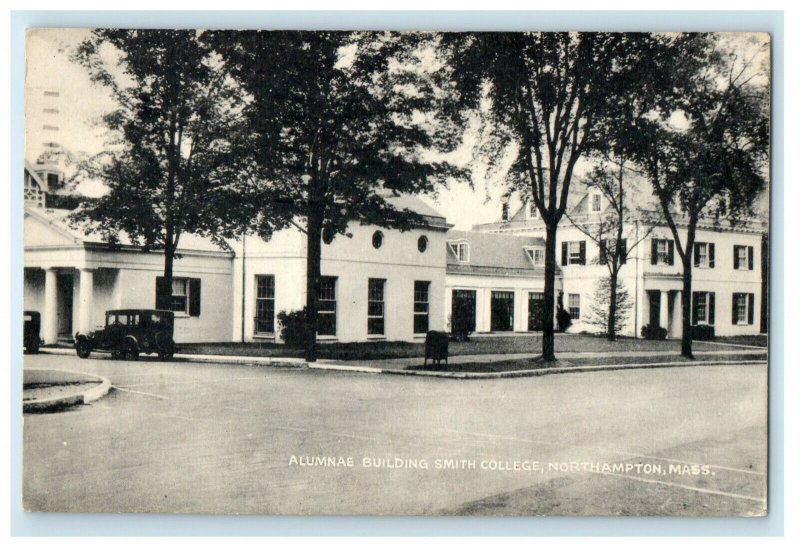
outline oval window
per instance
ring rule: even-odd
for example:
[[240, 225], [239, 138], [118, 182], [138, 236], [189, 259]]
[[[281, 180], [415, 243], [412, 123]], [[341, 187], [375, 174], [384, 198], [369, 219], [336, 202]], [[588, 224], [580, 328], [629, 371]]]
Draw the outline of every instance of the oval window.
[[383, 233], [380, 231], [375, 231], [372, 237], [372, 243], [373, 247], [377, 249], [381, 247], [383, 242]]
[[423, 235], [419, 237], [418, 242], [418, 249], [420, 253], [424, 253], [427, 249], [428, 243], [428, 238]]
[[334, 237], [334, 233], [332, 229], [329, 227], [327, 227], [323, 229], [322, 234], [322, 239], [325, 244], [329, 244], [333, 241]]

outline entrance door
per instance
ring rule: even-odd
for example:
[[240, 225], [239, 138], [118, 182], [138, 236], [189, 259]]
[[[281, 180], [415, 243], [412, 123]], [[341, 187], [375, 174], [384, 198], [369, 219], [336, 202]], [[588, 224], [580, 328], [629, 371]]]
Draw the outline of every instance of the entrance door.
[[498, 332], [513, 331], [514, 302], [514, 293], [510, 291], [492, 291], [491, 300], [491, 332]]
[[544, 292], [529, 292], [528, 313], [528, 331], [541, 331], [543, 328], [544, 302]]
[[476, 291], [472, 290], [453, 290], [452, 297], [451, 324], [451, 332], [456, 333], [470, 333], [475, 332], [476, 324]]
[[57, 295], [58, 337], [71, 339], [73, 334], [72, 326], [73, 310], [73, 278], [71, 274], [57, 274]]
[[649, 326], [660, 326], [660, 314], [661, 296], [660, 291], [648, 291], [649, 309]]

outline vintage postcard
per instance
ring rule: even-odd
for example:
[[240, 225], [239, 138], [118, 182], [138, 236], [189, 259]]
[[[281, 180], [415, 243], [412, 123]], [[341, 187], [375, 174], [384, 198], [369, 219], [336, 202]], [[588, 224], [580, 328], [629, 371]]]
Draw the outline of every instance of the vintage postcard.
[[31, 28], [26, 43], [24, 209], [23, 507], [26, 511], [294, 515], [661, 516], [763, 516], [767, 514], [770, 119], [770, 35], [761, 33], [395, 32]]

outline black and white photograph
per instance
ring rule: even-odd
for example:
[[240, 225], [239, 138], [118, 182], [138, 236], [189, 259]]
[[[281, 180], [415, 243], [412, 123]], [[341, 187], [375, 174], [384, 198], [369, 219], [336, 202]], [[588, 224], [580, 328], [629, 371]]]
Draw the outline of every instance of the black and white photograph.
[[766, 32], [529, 32], [215, 29], [210, 28], [27, 28], [25, 43], [25, 159], [17, 175], [24, 187], [23, 265], [23, 344], [22, 507], [36, 513], [151, 513], [212, 515], [593, 516], [759, 517], [768, 516], [768, 422], [772, 37]]

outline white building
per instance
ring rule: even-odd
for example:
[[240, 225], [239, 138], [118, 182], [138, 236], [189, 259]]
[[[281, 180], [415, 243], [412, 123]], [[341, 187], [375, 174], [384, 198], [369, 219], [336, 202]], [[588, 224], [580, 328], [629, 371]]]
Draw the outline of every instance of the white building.
[[[697, 229], [692, 274], [692, 325], [712, 325], [717, 336], [756, 334], [760, 331], [759, 312], [761, 308], [761, 249], [762, 223], [752, 220], [732, 223], [723, 216], [712, 214], [701, 221]], [[666, 224], [653, 226], [637, 220], [624, 226], [625, 245], [631, 245], [631, 252], [621, 270], [619, 278], [633, 300], [633, 307], [621, 335], [639, 336], [643, 325], [657, 325], [667, 329], [670, 338], [681, 337], [681, 318], [682, 264], [676, 249], [672, 233]], [[587, 323], [597, 281], [609, 275], [607, 267], [599, 260], [601, 247], [565, 216], [559, 225], [557, 236], [558, 269], [556, 280], [557, 298], [570, 313], [573, 322], [568, 332], [597, 331], [597, 327]], [[524, 204], [512, 214], [506, 207], [501, 222], [476, 225], [473, 230], [488, 233], [545, 238], [545, 228], [534, 207]], [[577, 189], [571, 194], [568, 216], [583, 227], [597, 221], [610, 205], [600, 193]], [[678, 215], [677, 220], [681, 241], [685, 241], [686, 222]], [[634, 249], [633, 244], [643, 238]]]
[[[408, 209], [422, 215], [425, 223], [405, 233], [352, 222], [347, 236], [323, 237], [321, 270], [323, 275], [318, 333], [320, 340], [347, 342], [376, 340], [421, 341], [428, 330], [447, 330], [462, 320], [476, 333], [515, 333], [541, 330], [540, 312], [544, 297], [544, 226], [527, 204], [501, 222], [478, 225], [474, 231], [452, 231], [445, 218], [416, 198], [408, 196], [386, 196], [397, 209]], [[24, 262], [24, 307], [42, 313], [42, 334], [46, 344], [72, 337], [75, 332], [97, 328], [110, 308], [155, 308], [156, 283], [163, 270], [162, 252], [143, 252], [120, 235], [121, 244], [112, 249], [96, 235], [86, 235], [66, 222], [68, 211], [45, 208], [46, 182], [27, 164], [25, 171]], [[306, 236], [298, 228], [278, 231], [268, 242], [254, 235], [232, 243], [226, 252], [202, 237], [183, 235], [175, 264], [172, 299], [176, 342], [280, 341], [278, 313], [303, 309], [306, 298]], [[758, 311], [761, 305], [761, 225], [745, 222], [734, 226], [725, 220], [708, 220], [698, 228], [693, 277], [692, 324], [714, 326], [717, 336], [759, 333]], [[639, 336], [642, 325], [661, 325], [673, 337], [681, 336], [681, 268], [668, 227], [658, 225], [650, 234], [641, 222], [624, 227], [626, 240], [633, 243], [644, 237], [620, 272], [620, 278], [635, 303], [622, 335]], [[559, 263], [556, 274], [556, 302], [571, 313], [571, 332], [598, 330], [586, 322], [598, 280], [608, 275], [606, 267], [598, 262], [599, 246], [565, 218], [558, 230]], [[600, 197], [576, 191], [569, 216], [589, 221], [606, 207]]]
[[[351, 223], [348, 237], [324, 238], [321, 269], [323, 274], [319, 324], [321, 341], [422, 340], [428, 330], [444, 328], [445, 274], [446, 270], [445, 235], [448, 228], [443, 217], [414, 197], [402, 196], [386, 197], [397, 209], [408, 209], [422, 215], [425, 224], [405, 232]], [[27, 164], [25, 169], [24, 262], [24, 309], [41, 312], [44, 343], [71, 339], [76, 331], [88, 331], [102, 326], [105, 310], [123, 308], [155, 308], [156, 280], [162, 275], [164, 259], [162, 251], [143, 252], [120, 234], [121, 245], [111, 249], [98, 235], [87, 235], [66, 222], [69, 211], [45, 208], [46, 182]], [[306, 236], [295, 227], [278, 232], [267, 242], [254, 235], [231, 243], [233, 251], [224, 251], [206, 239], [183, 234], [174, 264], [172, 308], [175, 313], [175, 339], [177, 343], [280, 340], [277, 313], [302, 309], [306, 299]]]

